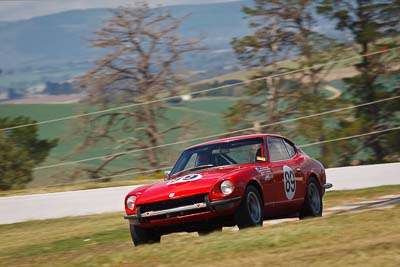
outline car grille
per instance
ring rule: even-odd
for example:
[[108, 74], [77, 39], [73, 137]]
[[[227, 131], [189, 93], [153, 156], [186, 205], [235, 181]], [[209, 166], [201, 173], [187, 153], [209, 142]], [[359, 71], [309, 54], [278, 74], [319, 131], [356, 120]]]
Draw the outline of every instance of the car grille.
[[169, 209], [197, 203], [204, 202], [205, 200], [205, 196], [208, 194], [198, 194], [200, 195], [195, 195], [193, 196], [175, 199], [168, 200], [157, 202], [150, 203], [148, 204], [138, 205], [139, 208], [140, 206], [140, 212], [143, 213], [149, 211], [155, 211]]
[[[189, 205], [193, 205], [199, 203], [208, 203], [208, 194], [198, 194], [200, 195], [195, 195], [188, 197], [181, 198], [161, 201], [159, 202], [155, 202], [146, 204], [138, 205], [138, 213], [142, 214], [149, 211], [157, 211], [171, 209]], [[145, 219], [145, 221], [156, 219], [161, 219], [166, 218], [175, 217], [179, 215], [184, 215], [193, 214], [201, 212], [208, 210], [207, 208], [203, 208], [199, 209], [193, 210], [188, 211], [175, 213], [171, 213], [164, 215], [156, 216], [149, 218]]]

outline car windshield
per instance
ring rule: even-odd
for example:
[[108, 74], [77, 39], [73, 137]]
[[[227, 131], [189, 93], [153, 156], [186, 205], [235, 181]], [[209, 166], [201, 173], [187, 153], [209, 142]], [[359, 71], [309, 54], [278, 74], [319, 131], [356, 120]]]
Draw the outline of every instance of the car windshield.
[[263, 150], [263, 138], [253, 138], [251, 139], [247, 139], [228, 142], [224, 142], [207, 145], [196, 147], [186, 150], [181, 154], [170, 174], [172, 176], [180, 172], [188, 171], [227, 165], [245, 164], [254, 163], [261, 161], [265, 161]]

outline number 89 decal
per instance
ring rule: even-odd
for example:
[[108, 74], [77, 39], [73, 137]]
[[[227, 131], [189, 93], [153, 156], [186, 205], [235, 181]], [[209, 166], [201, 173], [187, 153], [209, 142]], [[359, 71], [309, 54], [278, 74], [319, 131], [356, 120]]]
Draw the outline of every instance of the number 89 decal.
[[296, 183], [295, 176], [293, 171], [289, 166], [285, 165], [283, 168], [284, 176], [284, 186], [285, 192], [287, 199], [292, 200], [295, 194], [296, 188]]

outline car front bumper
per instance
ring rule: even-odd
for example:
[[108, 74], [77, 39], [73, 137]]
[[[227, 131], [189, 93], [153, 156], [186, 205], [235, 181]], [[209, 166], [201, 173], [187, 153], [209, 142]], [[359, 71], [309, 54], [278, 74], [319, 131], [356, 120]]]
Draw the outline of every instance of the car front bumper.
[[182, 221], [198, 220], [207, 219], [221, 215], [224, 215], [228, 213], [237, 206], [238, 206], [241, 198], [240, 196], [230, 198], [213, 201], [207, 201], [208, 197], [204, 202], [167, 209], [154, 211], [149, 211], [141, 213], [133, 214], [129, 215], [125, 215], [124, 218], [129, 220], [132, 224], [139, 224], [143, 226], [150, 225], [165, 225]]

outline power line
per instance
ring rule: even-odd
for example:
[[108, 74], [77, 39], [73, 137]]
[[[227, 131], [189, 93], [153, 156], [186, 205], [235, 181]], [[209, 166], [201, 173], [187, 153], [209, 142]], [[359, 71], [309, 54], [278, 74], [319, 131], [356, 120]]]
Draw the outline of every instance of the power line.
[[[301, 148], [313, 146], [326, 143], [334, 142], [351, 139], [357, 138], [370, 135], [387, 132], [396, 130], [400, 130], [400, 127], [395, 127], [387, 129], [374, 131], [362, 134], [360, 134], [344, 137], [326, 140], [321, 141], [317, 142], [300, 145], [297, 147], [301, 147]], [[82, 180], [68, 183], [62, 183], [49, 186], [49, 187], [60, 186], [68, 185], [87, 182], [97, 181], [112, 178], [125, 176], [138, 174], [154, 172], [159, 170], [163, 170], [170, 169], [174, 166], [168, 166], [170, 167], [166, 167], [159, 169], [154, 169], [145, 171], [135, 172], [128, 173], [101, 177], [93, 179]]]
[[[375, 104], [400, 98], [400, 96], [394, 96], [387, 98], [378, 100], [351, 106], [318, 113], [299, 117], [266, 124], [260, 126], [262, 128], [296, 121], [308, 118], [311, 118], [324, 115], [343, 111], [365, 106]], [[139, 149], [129, 151], [125, 152], [125, 155], [157, 148], [161, 148], [195, 141], [206, 139], [243, 132], [254, 129], [254, 127], [247, 128], [216, 134], [185, 140], [160, 145], [156, 146]], [[34, 168], [34, 170], [38, 170], [69, 165], [91, 161], [122, 154], [120, 152], [116, 153], [88, 158], [80, 160], [73, 161], [44, 166]]]
[[26, 124], [3, 128], [0, 131], [12, 130], [15, 129], [32, 126], [39, 125], [68, 120], [80, 118], [93, 115], [100, 114], [123, 109], [161, 102], [175, 99], [180, 98], [185, 95], [192, 95], [196, 94], [209, 92], [227, 88], [236, 86], [245, 85], [254, 82], [264, 80], [269, 78], [273, 78], [287, 75], [325, 66], [333, 65], [338, 63], [371, 56], [388, 52], [396, 50], [400, 48], [400, 47], [396, 47], [360, 55], [355, 56], [344, 59], [337, 60], [315, 65], [308, 67], [303, 68], [282, 73], [275, 74], [253, 79], [232, 84], [229, 84], [211, 88], [174, 96], [138, 103], [131, 104], [123, 106], [117, 107], [81, 114], [69, 116], [48, 120]]
[[298, 146], [300, 147], [307, 147], [322, 144], [326, 143], [339, 141], [351, 139], [365, 136], [370, 135], [387, 132], [391, 131], [398, 130], [400, 129], [400, 127], [395, 127], [391, 128], [382, 130], [378, 130], [367, 133], [354, 135], [352, 136], [344, 137], [333, 139], [321, 141], [316, 142], [302, 145]]

